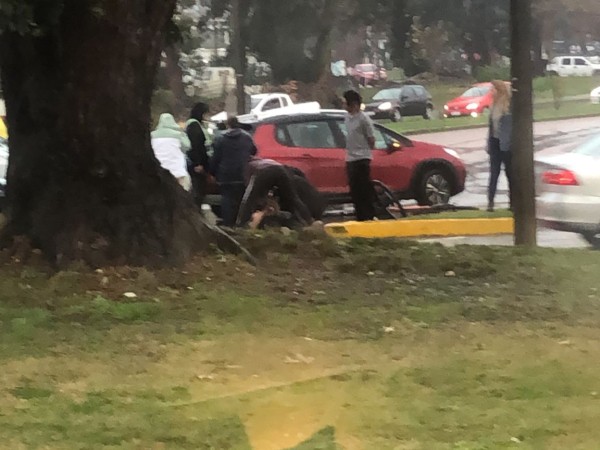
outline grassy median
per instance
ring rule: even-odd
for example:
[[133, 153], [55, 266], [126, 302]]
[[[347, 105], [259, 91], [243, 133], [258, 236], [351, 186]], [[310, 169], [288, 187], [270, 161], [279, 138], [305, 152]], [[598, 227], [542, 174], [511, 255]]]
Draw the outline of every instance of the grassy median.
[[13, 449], [319, 449], [592, 449], [600, 442], [600, 384], [596, 369], [600, 353], [600, 296], [598, 280], [600, 253], [590, 251], [524, 250], [509, 248], [471, 247], [448, 248], [395, 240], [338, 242], [314, 233], [283, 235], [261, 233], [239, 237], [261, 262], [256, 268], [224, 254], [197, 260], [185, 268], [152, 272], [131, 267], [94, 272], [81, 267], [55, 274], [33, 260], [26, 266], [13, 262], [2, 267], [0, 277], [0, 448]]
[[[555, 79], [548, 77], [534, 80], [535, 112], [535, 120], [539, 121], [563, 119], [572, 117], [600, 115], [600, 105], [591, 105], [589, 99], [589, 95], [592, 89], [600, 86], [600, 77], [572, 77]], [[430, 120], [426, 120], [420, 117], [406, 117], [399, 123], [389, 122], [385, 125], [401, 133], [413, 133], [442, 131], [468, 127], [486, 126], [488, 118], [484, 117], [475, 118], [469, 117], [447, 118], [449, 119], [437, 118]], [[466, 82], [438, 82], [426, 85], [432, 96], [435, 107], [439, 115], [443, 110], [443, 105], [448, 101], [458, 96], [471, 85]], [[562, 99], [558, 108], [555, 107], [552, 83], [560, 83], [559, 95]], [[363, 95], [368, 101], [379, 89], [375, 88], [368, 88], [363, 90]]]

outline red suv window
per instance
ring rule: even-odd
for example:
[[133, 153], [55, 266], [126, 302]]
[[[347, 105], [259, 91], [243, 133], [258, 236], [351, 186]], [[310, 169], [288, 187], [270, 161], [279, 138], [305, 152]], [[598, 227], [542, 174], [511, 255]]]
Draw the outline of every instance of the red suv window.
[[339, 148], [332, 130], [330, 121], [312, 121], [310, 122], [294, 123], [279, 125], [277, 129], [277, 140], [283, 144], [291, 147], [308, 148]]

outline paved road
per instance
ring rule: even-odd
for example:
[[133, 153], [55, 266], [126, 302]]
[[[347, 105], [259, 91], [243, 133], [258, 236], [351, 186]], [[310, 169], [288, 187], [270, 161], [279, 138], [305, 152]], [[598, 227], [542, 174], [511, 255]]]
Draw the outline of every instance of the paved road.
[[[452, 131], [411, 136], [412, 139], [439, 144], [456, 150], [462, 157], [467, 167], [468, 175], [466, 188], [465, 192], [453, 198], [453, 203], [458, 205], [484, 207], [487, 203], [486, 195], [488, 178], [488, 158], [485, 148], [487, 133], [486, 127], [468, 130]], [[548, 155], [563, 153], [573, 148], [595, 134], [600, 134], [600, 117], [593, 118], [571, 119], [557, 121], [536, 123], [534, 129], [536, 153]], [[548, 230], [540, 230], [540, 244], [545, 246], [560, 247], [576, 247], [585, 246], [584, 241], [575, 235], [567, 233], [560, 233]], [[503, 175], [500, 180], [497, 201], [498, 206], [508, 206], [508, 187], [506, 179]], [[447, 243], [484, 243], [485, 240], [471, 238], [467, 239], [451, 239]], [[511, 243], [510, 239], [494, 238], [489, 242], [504, 245]]]

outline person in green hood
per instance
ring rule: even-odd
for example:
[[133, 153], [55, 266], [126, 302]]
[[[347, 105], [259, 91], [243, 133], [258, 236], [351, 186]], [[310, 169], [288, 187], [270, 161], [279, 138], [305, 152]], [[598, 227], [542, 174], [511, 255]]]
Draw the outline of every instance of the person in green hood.
[[156, 158], [162, 167], [170, 172], [175, 177], [182, 187], [188, 191], [191, 189], [191, 181], [187, 170], [186, 153], [191, 147], [190, 142], [186, 134], [179, 126], [172, 115], [168, 113], [163, 113], [160, 117], [158, 125], [155, 130], [151, 133], [151, 141], [153, 150]]

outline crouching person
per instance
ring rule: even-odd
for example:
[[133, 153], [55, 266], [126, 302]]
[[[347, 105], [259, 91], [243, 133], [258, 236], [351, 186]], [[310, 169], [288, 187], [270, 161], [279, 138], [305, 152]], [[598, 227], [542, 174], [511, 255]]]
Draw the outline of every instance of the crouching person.
[[[315, 205], [315, 199], [320, 197], [304, 177], [295, 180], [296, 174], [289, 168], [273, 160], [254, 158], [249, 162], [246, 174], [247, 187], [241, 204], [237, 222], [237, 226], [256, 225], [257, 218], [271, 217], [271, 220], [279, 220], [287, 222], [283, 226], [295, 228], [311, 225], [316, 218], [300, 196], [297, 186], [301, 182], [304, 191], [312, 194], [316, 193], [316, 197], [311, 199], [309, 195], [305, 195], [313, 204], [314, 213], [320, 217], [323, 211], [319, 205]], [[270, 197], [278, 197], [277, 209]]]

